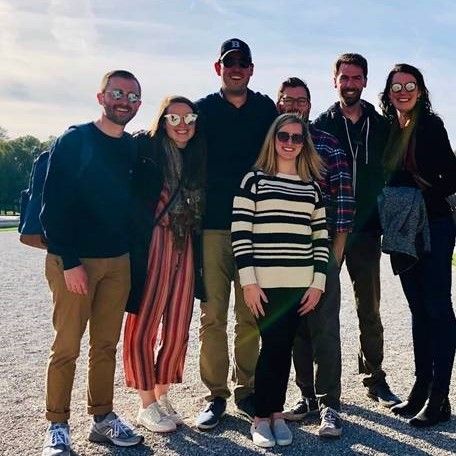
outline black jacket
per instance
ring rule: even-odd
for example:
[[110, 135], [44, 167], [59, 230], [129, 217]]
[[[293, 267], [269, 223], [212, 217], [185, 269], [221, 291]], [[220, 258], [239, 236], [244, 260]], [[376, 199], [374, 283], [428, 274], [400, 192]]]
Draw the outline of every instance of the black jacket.
[[[149, 250], [155, 219], [155, 213], [161, 191], [164, 183], [163, 166], [164, 153], [159, 144], [147, 132], [143, 131], [135, 135], [138, 151], [138, 160], [133, 173], [133, 194], [131, 212], [130, 254], [131, 274], [131, 288], [126, 308], [127, 312], [138, 313], [141, 300], [147, 276], [147, 269]], [[193, 239], [193, 250], [195, 274], [195, 298], [204, 299], [204, 290], [202, 274], [202, 247], [201, 236], [194, 234]]]
[[381, 231], [377, 207], [377, 198], [384, 186], [383, 153], [388, 138], [389, 124], [375, 109], [373, 105], [361, 99], [361, 105], [363, 109], [363, 116], [361, 120], [366, 118], [366, 123], [362, 133], [364, 148], [357, 156], [356, 163], [353, 163], [353, 156], [347, 134], [346, 121], [351, 122], [343, 117], [339, 101], [318, 117], [313, 123], [317, 128], [330, 133], [337, 137], [346, 154], [349, 165], [352, 171], [353, 187], [355, 191], [356, 208], [353, 232]]
[[[432, 186], [422, 191], [429, 219], [433, 219], [450, 215], [450, 208], [444, 197], [456, 192], [456, 157], [452, 150], [447, 133], [442, 120], [436, 114], [424, 114], [419, 117], [416, 129], [415, 160], [419, 176]], [[398, 169], [391, 177], [389, 185], [394, 186], [418, 186], [412, 175], [404, 169]]]
[[204, 120], [205, 134], [207, 145], [207, 179], [206, 210], [203, 224], [205, 229], [230, 230], [233, 198], [238, 189], [243, 176], [253, 165], [258, 155], [269, 127], [277, 116], [277, 110], [273, 101], [268, 97], [248, 89], [246, 102], [239, 109], [226, 100], [222, 91], [208, 95], [197, 102], [198, 109]]

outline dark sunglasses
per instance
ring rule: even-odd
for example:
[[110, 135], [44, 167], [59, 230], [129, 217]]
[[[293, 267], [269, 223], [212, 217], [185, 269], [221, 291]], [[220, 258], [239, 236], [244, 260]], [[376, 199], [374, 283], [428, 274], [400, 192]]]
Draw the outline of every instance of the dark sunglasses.
[[247, 59], [243, 58], [238, 58], [228, 55], [221, 59], [220, 62], [227, 68], [231, 68], [237, 65], [241, 68], [246, 69], [250, 67], [251, 65], [251, 61]]
[[114, 90], [107, 91], [105, 92], [110, 94], [113, 99], [117, 101], [121, 99], [122, 99], [125, 95], [129, 103], [136, 103], [141, 100], [140, 96], [133, 92], [128, 92], [130, 93], [125, 94], [123, 90], [119, 89], [112, 89]]
[[391, 85], [391, 91], [395, 93], [396, 93], [400, 92], [403, 88], [408, 92], [412, 92], [417, 88], [417, 84], [414, 82], [413, 81], [403, 84], [399, 83], [395, 83]]
[[303, 144], [304, 142], [304, 138], [305, 138], [303, 134], [290, 134], [284, 131], [280, 131], [276, 133], [276, 136], [279, 141], [283, 143], [287, 143], [291, 139], [292, 144]]

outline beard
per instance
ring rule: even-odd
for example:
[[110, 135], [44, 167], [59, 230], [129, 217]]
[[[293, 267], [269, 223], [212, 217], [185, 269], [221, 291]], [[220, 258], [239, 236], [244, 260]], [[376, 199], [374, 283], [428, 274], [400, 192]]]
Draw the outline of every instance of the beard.
[[124, 112], [120, 112], [116, 111], [117, 106], [105, 106], [105, 112], [106, 118], [115, 124], [120, 126], [124, 126], [136, 115], [136, 111], [132, 109], [128, 106], [122, 106], [129, 111]]
[[[362, 91], [358, 89], [346, 89], [342, 90], [340, 95], [343, 102], [346, 106], [352, 106], [356, 104], [360, 100]], [[348, 95], [347, 92], [355, 92], [351, 95]]]

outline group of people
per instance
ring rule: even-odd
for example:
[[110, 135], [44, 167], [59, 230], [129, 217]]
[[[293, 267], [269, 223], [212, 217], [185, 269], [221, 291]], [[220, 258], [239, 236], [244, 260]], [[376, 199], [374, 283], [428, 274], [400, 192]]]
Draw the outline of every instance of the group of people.
[[[359, 371], [368, 396], [420, 428], [450, 419], [449, 389], [456, 344], [456, 323], [451, 300], [451, 261], [456, 231], [447, 197], [456, 192], [456, 162], [442, 121], [433, 111], [421, 71], [404, 63], [392, 68], [381, 96], [382, 116], [360, 96], [367, 83], [367, 60], [359, 54], [341, 54], [334, 66], [334, 84], [340, 100], [310, 124], [311, 93], [305, 82], [293, 76], [280, 85], [276, 102], [247, 88], [254, 69], [250, 47], [238, 38], [224, 41], [214, 66], [222, 88], [195, 103], [182, 96], [165, 97], [151, 128], [131, 136], [123, 130], [141, 106], [141, 85], [133, 74], [119, 69], [104, 75], [97, 98], [102, 110], [99, 120], [67, 130], [56, 142], [51, 151], [40, 216], [47, 242], [46, 275], [53, 297], [54, 340], [49, 357], [46, 385], [46, 417], [49, 421], [42, 456], [70, 455], [71, 442], [69, 425], [71, 392], [81, 339], [89, 322], [88, 411], [93, 417], [88, 439], [126, 447], [142, 443], [143, 437], [112, 410], [115, 355], [125, 310], [123, 357], [126, 385], [137, 390], [140, 403], [136, 423], [154, 432], [171, 432], [184, 422], [167, 397], [170, 384], [181, 383], [195, 298], [200, 299], [200, 376], [208, 391], [205, 407], [195, 420], [200, 431], [217, 427], [225, 412], [232, 380], [235, 405], [241, 414], [252, 419], [250, 430], [254, 444], [263, 447], [292, 444], [293, 436], [285, 421], [320, 414], [320, 437], [340, 437], [341, 351], [339, 316], [341, 297], [339, 271], [345, 261], [353, 286], [360, 331]], [[382, 249], [390, 254], [393, 271], [398, 274], [411, 311], [416, 381], [406, 401], [401, 401], [389, 388], [382, 365], [384, 353], [380, 303], [380, 257]], [[302, 397], [291, 410], [283, 410], [292, 360]], [[231, 376], [227, 329], [228, 312], [232, 282], [234, 286], [234, 352]], [[91, 147], [91, 160], [81, 169], [82, 150]]]

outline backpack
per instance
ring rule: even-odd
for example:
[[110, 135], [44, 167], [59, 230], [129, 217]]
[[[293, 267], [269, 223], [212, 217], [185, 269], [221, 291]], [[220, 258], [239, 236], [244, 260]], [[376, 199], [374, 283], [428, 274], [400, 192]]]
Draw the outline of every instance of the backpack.
[[[36, 248], [47, 249], [47, 243], [39, 217], [42, 205], [42, 194], [47, 173], [50, 151], [53, 147], [55, 143], [49, 149], [44, 151], [34, 160], [29, 180], [29, 185], [27, 189], [22, 190], [20, 198], [20, 220], [18, 230], [20, 234], [19, 242]], [[80, 130], [82, 134], [82, 141], [81, 162], [78, 174], [78, 179], [87, 167], [92, 157], [92, 144], [90, 130], [90, 124], [82, 124], [69, 127], [69, 130], [76, 129]]]

